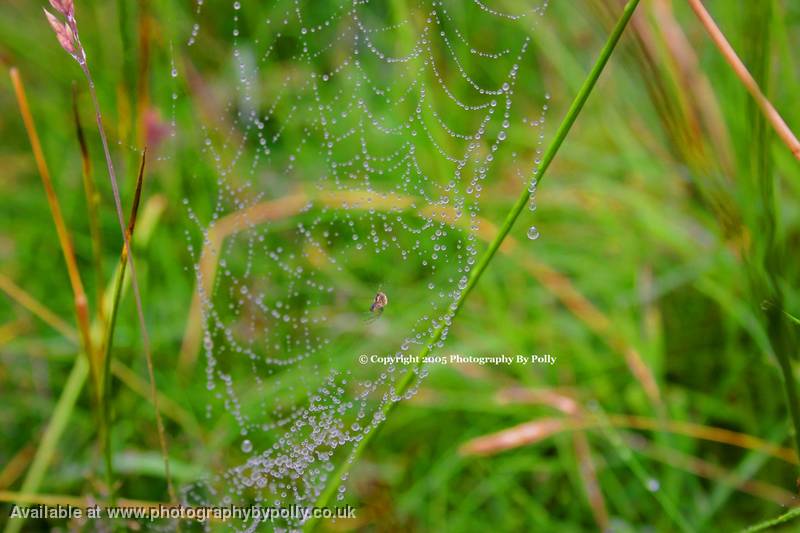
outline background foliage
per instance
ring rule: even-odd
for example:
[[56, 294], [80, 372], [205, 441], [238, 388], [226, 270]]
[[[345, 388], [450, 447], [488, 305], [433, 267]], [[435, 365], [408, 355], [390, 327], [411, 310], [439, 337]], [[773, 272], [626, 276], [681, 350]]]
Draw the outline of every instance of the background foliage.
[[[352, 473], [348, 500], [360, 508], [358, 522], [327, 524], [330, 529], [449, 531], [578, 531], [613, 525], [616, 531], [673, 530], [669, 501], [694, 530], [733, 530], [777, 515], [796, 500], [797, 461], [791, 451], [792, 437], [770, 323], [774, 307], [799, 316], [798, 265], [800, 167], [767, 126], [684, 2], [645, 1], [539, 192], [536, 214], [526, 213], [511, 235], [522, 246], [495, 259], [454, 324], [445, 351], [469, 354], [552, 353], [558, 365], [510, 368], [458, 366], [433, 368], [418, 394], [395, 410]], [[137, 240], [145, 300], [176, 481], [185, 482], [218, 470], [239, 443], [236, 426], [224, 417], [215, 424], [204, 421], [206, 386], [202, 364], [176, 370], [193, 284], [185, 233], [189, 222], [180, 203], [185, 196], [201, 208], [210, 198], [202, 181], [204, 161], [181, 150], [152, 157], [143, 202], [165, 202], [148, 239]], [[187, 34], [193, 17], [183, 2], [79, 2], [84, 45], [88, 48], [123, 180], [125, 205], [132, 198], [144, 113], [169, 121], [172, 91], [170, 43]], [[20, 67], [81, 266], [91, 272], [92, 248], [81, 179], [81, 161], [72, 118], [72, 83], [80, 74], [58, 47], [36, 2], [9, 0], [0, 5], [0, 57], [4, 65]], [[77, 343], [38, 319], [15, 298], [0, 298], [0, 492], [17, 490], [76, 357]], [[74, 323], [71, 293], [45, 199], [8, 79], [0, 83], [0, 273], [70, 324]], [[800, 44], [800, 5], [773, 0], [747, 3], [709, 1], [706, 5], [790, 125], [800, 125], [800, 66], [794, 52]], [[133, 305], [128, 297], [119, 313], [115, 356], [132, 371], [113, 396], [115, 462], [123, 496], [150, 501], [166, 501], [153, 414], [148, 402]], [[588, 70], [621, 6], [613, 0], [554, 1], [534, 38], [535, 60], [550, 94], [547, 129], [550, 136]], [[103, 493], [92, 402], [86, 388], [74, 409], [39, 492], [66, 495]], [[461, 449], [471, 439], [537, 420], [543, 439], [512, 450], [474, 457]], [[195, 57], [208, 85], [203, 104], [212, 107], [231, 98], [231, 72], [214, 70], [220, 51], [210, 36]], [[484, 193], [483, 217], [498, 224], [520, 189], [512, 172], [495, 177]], [[118, 233], [105, 180], [99, 179], [104, 270], [109, 274], [119, 258]], [[202, 18], [211, 35], [229, 35], [227, 7], [208, 4]], [[565, 430], [575, 410], [594, 413], [612, 426]], [[426, 302], [407, 297], [406, 319], [424, 314]], [[97, 175], [102, 175], [101, 152], [95, 134], [88, 135]], [[182, 100], [175, 111], [178, 123], [199, 110]], [[86, 96], [79, 95], [84, 125], [93, 124]], [[798, 353], [790, 327], [779, 345]], [[534, 221], [543, 236], [533, 243], [524, 234]], [[390, 330], [369, 341], [377, 345], [395, 340]], [[373, 284], [349, 287], [354, 294], [374, 293]], [[139, 110], [145, 78], [149, 111]], [[332, 353], [351, 353], [351, 345], [330, 345]], [[97, 282], [83, 275], [91, 299]], [[682, 423], [712, 426], [710, 433]], [[230, 370], [246, 377], [248, 365]]]

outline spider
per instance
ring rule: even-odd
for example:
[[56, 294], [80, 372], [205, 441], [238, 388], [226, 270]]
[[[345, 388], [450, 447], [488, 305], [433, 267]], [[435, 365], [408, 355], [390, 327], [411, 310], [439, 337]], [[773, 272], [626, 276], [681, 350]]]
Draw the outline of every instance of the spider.
[[388, 304], [388, 298], [384, 292], [378, 291], [375, 296], [369, 310], [372, 316], [367, 320], [371, 322], [378, 319], [383, 312], [384, 307]]

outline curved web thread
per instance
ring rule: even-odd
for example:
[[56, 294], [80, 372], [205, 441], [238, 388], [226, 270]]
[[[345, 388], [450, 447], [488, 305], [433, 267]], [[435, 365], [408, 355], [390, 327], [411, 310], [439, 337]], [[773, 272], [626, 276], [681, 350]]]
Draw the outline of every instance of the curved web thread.
[[[534, 192], [546, 105], [532, 108], [540, 89], [534, 72], [524, 65], [532, 31], [546, 7], [546, 1], [510, 15], [477, 0], [473, 2], [391, 2], [391, 6], [365, 1], [336, 4], [276, 2], [266, 20], [249, 20], [247, 3], [231, 3], [230, 69], [236, 78], [230, 99], [214, 119], [187, 125], [174, 123], [178, 132], [187, 126], [201, 131], [200, 157], [211, 165], [215, 186], [211, 202], [185, 199], [187, 212], [201, 238], [187, 234], [197, 280], [209, 401], [207, 416], [232, 416], [242, 436], [231, 466], [216, 479], [184, 488], [184, 498], [190, 502], [238, 504], [253, 502], [276, 506], [311, 505], [328, 482], [336, 460], [382, 422], [381, 407], [400, 400], [393, 386], [407, 368], [401, 364], [358, 364], [357, 357], [368, 352], [384, 357], [414, 355], [439, 325], [446, 326], [478, 252], [475, 237], [484, 189], [513, 173]], [[203, 44], [203, 2], [197, 0], [195, 24], [186, 45], [187, 56]], [[363, 320], [377, 290], [389, 295], [385, 315], [371, 323]], [[276, 200], [294, 204], [285, 217], [273, 217]], [[210, 256], [217, 266], [213, 278], [203, 266]], [[284, 525], [295, 528], [301, 523], [291, 518]], [[236, 369], [249, 365], [246, 376]]]

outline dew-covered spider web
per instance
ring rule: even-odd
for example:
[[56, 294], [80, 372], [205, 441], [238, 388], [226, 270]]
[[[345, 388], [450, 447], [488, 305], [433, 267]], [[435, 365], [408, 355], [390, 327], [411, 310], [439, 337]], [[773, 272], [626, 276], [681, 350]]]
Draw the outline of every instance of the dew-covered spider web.
[[[400, 396], [395, 385], [414, 364], [388, 363], [389, 357], [418, 355], [436, 328], [444, 325], [444, 336], [432, 352], [441, 351], [457, 300], [484, 245], [479, 236], [482, 212], [492, 190], [535, 190], [547, 97], [531, 50], [547, 1], [454, 0], [316, 1], [237, 1], [226, 3], [222, 20], [219, 5], [196, 0], [192, 30], [182, 43], [174, 42], [176, 100], [187, 99], [194, 111], [189, 117], [173, 112], [174, 142], [197, 162], [184, 206], [194, 229], [186, 234], [199, 296], [202, 331], [198, 348], [208, 391], [205, 412], [211, 424], [227, 418], [239, 429], [236, 444], [224, 451], [225, 469], [215, 477], [183, 487], [182, 496], [188, 504], [218, 505], [311, 506], [329, 483], [340, 487], [331, 505], [345, 497], [346, 479], [333, 479], [335, 466], [349, 459], [355, 445], [382, 423], [381, 407], [413, 395], [426, 372], [423, 367], [410, 389]], [[271, 523], [272, 528], [299, 529], [303, 520], [290, 518]], [[242, 530], [270, 528], [252, 519], [236, 522]], [[388, 302], [373, 309], [379, 291]]]

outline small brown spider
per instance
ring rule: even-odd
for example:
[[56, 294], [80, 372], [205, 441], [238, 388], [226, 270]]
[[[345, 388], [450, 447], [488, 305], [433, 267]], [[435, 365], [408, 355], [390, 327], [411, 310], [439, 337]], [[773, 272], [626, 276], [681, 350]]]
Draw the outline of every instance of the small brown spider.
[[388, 298], [384, 292], [379, 291], [375, 296], [374, 300], [370, 307], [370, 312], [379, 316], [383, 312], [383, 308], [388, 304]]
[[388, 304], [388, 299], [385, 293], [381, 291], [378, 291], [374, 298], [369, 310], [370, 316], [366, 319], [367, 323], [373, 322], [379, 318], [382, 315], [384, 307]]

